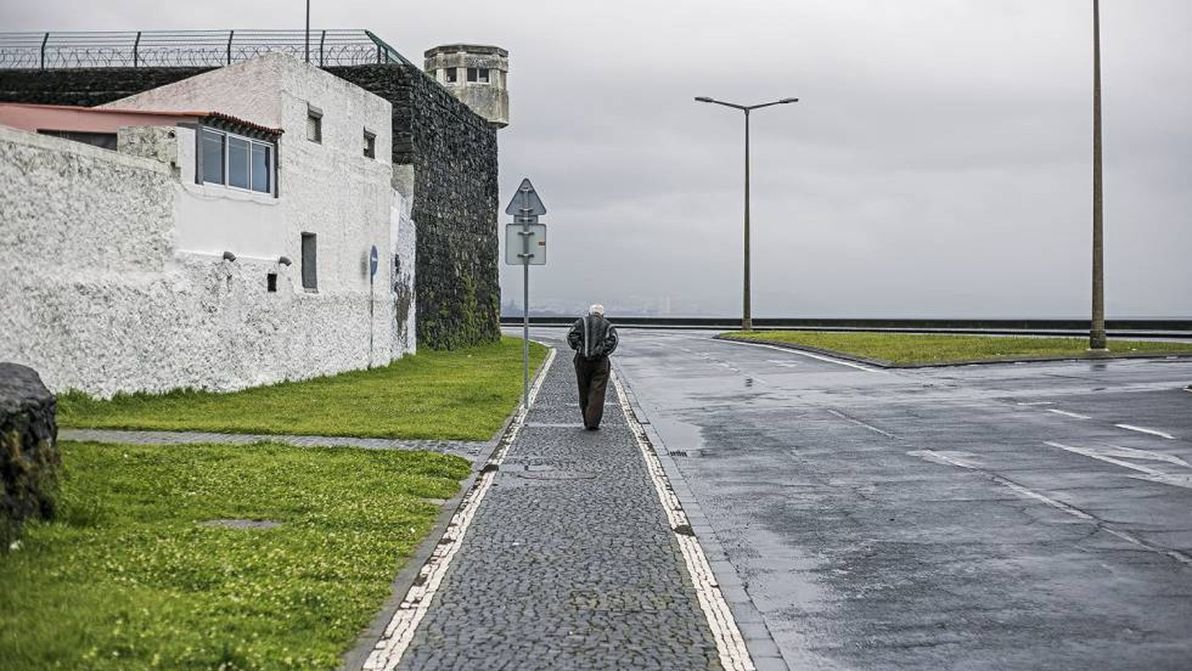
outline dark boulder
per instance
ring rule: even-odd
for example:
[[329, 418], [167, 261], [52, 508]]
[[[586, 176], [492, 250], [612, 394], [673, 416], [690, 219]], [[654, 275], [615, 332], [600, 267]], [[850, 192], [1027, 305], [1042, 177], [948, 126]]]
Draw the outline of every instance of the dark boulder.
[[0, 363], [0, 489], [0, 552], [5, 551], [18, 538], [25, 520], [33, 518], [51, 519], [54, 515], [61, 460], [57, 444], [56, 398], [44, 385], [36, 371], [25, 366], [9, 363]]

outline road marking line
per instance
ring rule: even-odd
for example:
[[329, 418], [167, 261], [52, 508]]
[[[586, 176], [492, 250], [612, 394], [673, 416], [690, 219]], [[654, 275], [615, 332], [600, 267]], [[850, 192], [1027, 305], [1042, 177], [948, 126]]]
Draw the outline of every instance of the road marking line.
[[939, 463], [946, 463], [962, 468], [979, 472], [1020, 495], [1038, 501], [1072, 516], [1093, 524], [1097, 529], [1102, 530], [1118, 538], [1148, 550], [1168, 557], [1185, 565], [1192, 566], [1192, 557], [1182, 552], [1154, 545], [1130, 534], [1110, 527], [1103, 521], [1079, 509], [1018, 484], [1000, 475], [984, 470], [973, 464], [960, 459], [954, 459], [949, 454], [927, 450], [910, 451], [907, 454]]
[[[459, 550], [478, 508], [496, 476], [498, 469], [488, 469], [489, 466], [499, 466], [525, 423], [530, 408], [520, 408], [497, 449], [484, 468], [470, 491], [464, 498], [431, 556], [420, 569], [419, 578], [403, 598], [380, 640], [363, 665], [364, 671], [390, 671], [396, 667], [409, 646], [420, 623], [428, 611], [435, 595], [454, 558]], [[555, 358], [556, 349], [552, 347], [540, 373], [529, 393], [529, 407], [533, 406], [540, 389]]]
[[1137, 432], [1156, 436], [1171, 440], [1175, 440], [1175, 436], [1164, 432], [1128, 424], [1116, 424], [1115, 426], [1123, 429]]
[[635, 436], [655, 489], [678, 543], [702, 610], [715, 640], [721, 664], [728, 671], [754, 671], [755, 667], [736, 622], [698, 540], [693, 534], [681, 533], [678, 529], [691, 530], [689, 520], [671, 486], [661, 463], [643, 428], [634, 415], [619, 377], [614, 374], [612, 379], [624, 416]]
[[881, 370], [865, 366], [849, 361], [832, 358], [800, 350], [775, 346], [762, 343], [756, 343], [725, 339], [716, 341], [721, 342], [754, 347], [759, 347], [766, 348], [790, 354], [794, 354], [826, 362], [845, 366], [867, 372], [889, 374], [889, 371]]
[[897, 436], [878, 428], [858, 419], [854, 418], [836, 410], [830, 408], [826, 411], [840, 418], [892, 439], [897, 439]]
[[1050, 408], [1046, 411], [1056, 414], [1077, 419], [1086, 420], [1091, 418], [1088, 416], [1057, 409]]
[[1166, 474], [1163, 472], [1149, 467], [1124, 461], [1105, 454], [1094, 449], [1066, 445], [1058, 442], [1050, 441], [1044, 441], [1046, 445], [1091, 458], [1147, 474], [1153, 476], [1161, 476]]
[[1033, 402], [1018, 402], [1017, 405], [1022, 406], [1037, 406], [1052, 405], [1055, 403], [1051, 401], [1037, 401]]

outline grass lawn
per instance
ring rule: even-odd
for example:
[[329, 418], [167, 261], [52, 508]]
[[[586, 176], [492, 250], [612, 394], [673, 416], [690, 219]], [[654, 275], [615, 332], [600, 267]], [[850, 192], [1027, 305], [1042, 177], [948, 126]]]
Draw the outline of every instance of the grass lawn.
[[[168, 447], [63, 442], [65, 473], [58, 521], [29, 524], [19, 548], [0, 558], [0, 664], [5, 670], [82, 669], [333, 669], [386, 599], [398, 567], [432, 526], [442, 500], [452, 497], [471, 469], [466, 459], [433, 453], [325, 448], [299, 448], [263, 443], [250, 446], [194, 445]], [[254, 519], [280, 522], [275, 529], [237, 529], [204, 525], [213, 519]]]
[[[497, 344], [452, 351], [423, 351], [384, 367], [227, 393], [181, 390], [163, 394], [127, 394], [103, 402], [74, 391], [58, 396], [58, 423], [63, 427], [121, 429], [210, 431], [214, 432], [441, 439], [485, 441], [492, 437], [518, 402], [522, 387], [522, 348], [520, 339], [507, 337]], [[531, 342], [531, 368], [536, 369], [545, 358], [546, 348]]]
[[[1087, 355], [1088, 340], [1082, 338], [987, 336], [861, 332], [760, 331], [726, 333], [721, 335], [737, 339], [772, 341], [802, 345], [900, 365], [915, 365], [982, 360], [1008, 360], [1037, 357], [1075, 357]], [[1110, 354], [1141, 353], [1159, 355], [1179, 353], [1192, 354], [1192, 343], [1109, 340]]]

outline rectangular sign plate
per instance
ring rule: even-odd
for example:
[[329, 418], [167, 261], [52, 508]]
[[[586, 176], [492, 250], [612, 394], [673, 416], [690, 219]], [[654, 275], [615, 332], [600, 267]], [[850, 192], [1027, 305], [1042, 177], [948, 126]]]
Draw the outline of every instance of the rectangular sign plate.
[[[526, 248], [522, 238], [529, 238], [529, 265], [546, 265], [546, 224], [531, 224], [527, 226], [520, 224], [508, 223], [506, 227], [505, 247], [506, 251], [506, 264], [519, 266], [524, 264], [522, 255]], [[522, 235], [523, 230], [529, 231], [530, 235]]]

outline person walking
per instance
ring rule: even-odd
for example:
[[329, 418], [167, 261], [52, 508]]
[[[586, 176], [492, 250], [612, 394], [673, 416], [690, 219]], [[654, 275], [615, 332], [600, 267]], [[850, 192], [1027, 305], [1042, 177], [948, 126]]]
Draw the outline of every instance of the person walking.
[[591, 431], [598, 430], [603, 414], [606, 390], [610, 374], [609, 356], [616, 350], [619, 340], [614, 326], [604, 318], [604, 307], [599, 304], [590, 306], [588, 315], [576, 321], [568, 335], [568, 344], [575, 352], [574, 363], [578, 384], [580, 409], [583, 417], [585, 429]]

